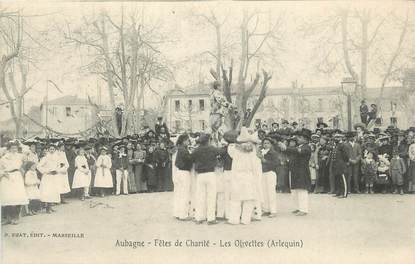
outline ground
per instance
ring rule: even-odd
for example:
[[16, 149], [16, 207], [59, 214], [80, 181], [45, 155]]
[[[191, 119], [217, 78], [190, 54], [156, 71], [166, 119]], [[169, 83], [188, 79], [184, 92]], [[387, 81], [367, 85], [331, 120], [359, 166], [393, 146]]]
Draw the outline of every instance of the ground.
[[[83, 201], [71, 200], [69, 204], [56, 206], [57, 212], [51, 215], [43, 214], [22, 218], [18, 226], [2, 226], [2, 263], [72, 263], [234, 263], [376, 263], [414, 263], [415, 255], [414, 245], [415, 239], [415, 195], [353, 195], [346, 199], [337, 199], [327, 195], [310, 195], [310, 214], [305, 217], [298, 217], [291, 214], [294, 205], [289, 194], [278, 194], [279, 209], [278, 218], [267, 218], [247, 226], [233, 226], [222, 223], [214, 226], [198, 225], [192, 222], [180, 222], [171, 217], [173, 193], [153, 193], [122, 196], [113, 196]], [[209, 241], [211, 247], [174, 247], [175, 240]], [[239, 248], [235, 246], [236, 240], [264, 242], [264, 247]], [[146, 247], [124, 247], [116, 246], [117, 240], [144, 241]], [[297, 247], [266, 247], [270, 240], [291, 242], [297, 241]], [[83, 233], [86, 238], [62, 238], [52, 237], [54, 233]], [[45, 238], [11, 237], [18, 235], [44, 233]], [[172, 247], [164, 247], [159, 243], [155, 244], [155, 239], [172, 241]], [[231, 247], [221, 247], [226, 241], [230, 241]]]

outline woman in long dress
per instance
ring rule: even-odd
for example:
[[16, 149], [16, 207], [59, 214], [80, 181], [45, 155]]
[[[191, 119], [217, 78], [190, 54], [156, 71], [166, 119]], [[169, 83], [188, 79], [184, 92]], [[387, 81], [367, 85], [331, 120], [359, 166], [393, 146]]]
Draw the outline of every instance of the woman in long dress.
[[126, 152], [128, 163], [128, 167], [127, 169], [129, 177], [128, 184], [128, 193], [137, 193], [138, 191], [134, 174], [134, 151], [133, 146], [131, 142], [129, 142], [126, 147]]
[[133, 161], [134, 167], [134, 176], [136, 185], [138, 192], [146, 192], [147, 190], [147, 184], [146, 179], [144, 173], [144, 162], [146, 157], [146, 153], [142, 148], [141, 144], [137, 144], [134, 153], [133, 157], [134, 157]]
[[57, 176], [59, 182], [60, 191], [61, 203], [64, 204], [67, 202], [64, 199], [63, 195], [70, 192], [71, 191], [69, 183], [68, 172], [69, 164], [66, 155], [65, 150], [65, 146], [62, 141], [58, 146], [59, 150], [57, 151], [57, 155], [59, 160], [60, 172]]
[[99, 188], [101, 198], [102, 197], [104, 197], [105, 189], [108, 188], [113, 188], [113, 181], [111, 171], [112, 163], [111, 158], [107, 153], [108, 149], [106, 147], [102, 147], [100, 150], [100, 155], [97, 159], [96, 164], [96, 171], [94, 183], [94, 187]]
[[75, 168], [76, 168], [73, 181], [72, 188], [74, 189], [81, 188], [83, 191], [81, 196], [81, 200], [89, 199], [90, 198], [89, 193], [89, 188], [91, 180], [91, 172], [89, 168], [87, 159], [85, 156], [85, 152], [83, 147], [79, 147], [78, 151], [78, 155], [75, 159]]
[[18, 152], [19, 142], [10, 142], [8, 146], [8, 151], [0, 160], [0, 203], [4, 210], [6, 221], [4, 224], [17, 224], [21, 205], [28, 205], [28, 199], [26, 193], [22, 171], [21, 172], [24, 159], [24, 156]]
[[51, 143], [48, 147], [48, 151], [44, 157], [40, 161], [37, 167], [37, 170], [42, 173], [41, 181], [40, 186], [40, 199], [45, 205], [47, 214], [55, 211], [51, 208], [53, 203], [60, 203], [60, 192], [61, 192], [59, 176], [58, 175], [61, 171], [60, 163], [60, 159], [56, 151], [56, 146]]

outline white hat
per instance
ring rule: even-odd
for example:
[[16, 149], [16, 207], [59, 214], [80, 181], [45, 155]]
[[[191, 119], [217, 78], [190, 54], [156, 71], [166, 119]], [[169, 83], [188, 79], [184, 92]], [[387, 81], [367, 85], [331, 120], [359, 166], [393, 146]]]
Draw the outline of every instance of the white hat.
[[256, 134], [249, 134], [247, 127], [242, 127], [240, 133], [240, 134], [237, 138], [237, 142], [239, 143], [250, 142], [258, 144], [261, 142], [258, 138]]

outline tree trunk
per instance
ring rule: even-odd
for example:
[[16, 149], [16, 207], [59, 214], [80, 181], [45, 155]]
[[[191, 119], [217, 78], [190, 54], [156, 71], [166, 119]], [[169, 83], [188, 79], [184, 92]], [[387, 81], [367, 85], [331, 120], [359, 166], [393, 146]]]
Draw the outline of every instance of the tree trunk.
[[343, 53], [346, 66], [347, 69], [349, 73], [354, 80], [359, 83], [359, 79], [357, 74], [353, 68], [353, 66], [351, 62], [349, 54], [348, 41], [348, 25], [347, 27], [348, 21], [348, 12], [344, 10], [344, 14], [343, 12], [341, 17], [342, 33], [342, 41]]
[[369, 45], [368, 40], [368, 28], [369, 20], [367, 19], [363, 19], [361, 20], [362, 26], [362, 34], [361, 55], [361, 77], [360, 81], [361, 89], [361, 94], [362, 98], [366, 98], [367, 82], [367, 76], [368, 56]]

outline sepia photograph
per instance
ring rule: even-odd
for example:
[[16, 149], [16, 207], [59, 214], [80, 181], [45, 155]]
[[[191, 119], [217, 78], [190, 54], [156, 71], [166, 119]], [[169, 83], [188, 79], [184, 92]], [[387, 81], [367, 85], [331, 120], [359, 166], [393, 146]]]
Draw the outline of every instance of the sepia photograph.
[[272, 263], [359, 263], [366, 264], [415, 263], [415, 1], [190, 1], [45, 0], [21, 1], [0, 0], [0, 201], [1, 209], [0, 264], [65, 264]]

